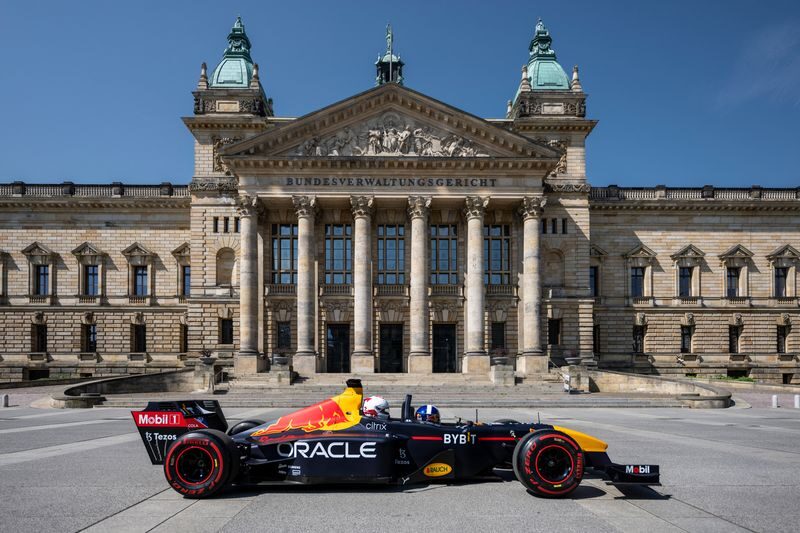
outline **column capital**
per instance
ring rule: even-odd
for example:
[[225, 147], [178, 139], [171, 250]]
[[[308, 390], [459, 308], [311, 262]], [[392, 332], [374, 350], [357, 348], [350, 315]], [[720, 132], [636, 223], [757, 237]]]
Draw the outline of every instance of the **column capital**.
[[354, 218], [365, 217], [371, 217], [373, 210], [374, 200], [373, 196], [354, 195], [350, 197], [352, 212]]
[[427, 218], [429, 214], [431, 202], [432, 200], [430, 196], [408, 196], [408, 215], [410, 219], [419, 218]]
[[476, 218], [482, 218], [489, 203], [489, 197], [475, 196], [466, 196], [466, 206], [464, 210], [464, 214], [467, 219]]
[[257, 196], [244, 194], [238, 197], [236, 201], [236, 207], [238, 215], [243, 218], [250, 217], [258, 217], [263, 211], [263, 207], [259, 201]]
[[316, 213], [316, 196], [300, 196], [294, 195], [292, 199], [296, 213], [298, 218], [313, 218]]
[[546, 198], [539, 196], [528, 196], [524, 197], [521, 205], [518, 210], [519, 213], [525, 221], [526, 220], [532, 218], [539, 218], [541, 215], [546, 204]]

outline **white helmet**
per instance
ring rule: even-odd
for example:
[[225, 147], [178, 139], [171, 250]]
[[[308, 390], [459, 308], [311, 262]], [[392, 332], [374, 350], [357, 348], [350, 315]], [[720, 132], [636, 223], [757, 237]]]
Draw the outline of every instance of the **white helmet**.
[[389, 403], [383, 398], [379, 396], [373, 396], [365, 399], [363, 406], [363, 415], [378, 418], [389, 418]]

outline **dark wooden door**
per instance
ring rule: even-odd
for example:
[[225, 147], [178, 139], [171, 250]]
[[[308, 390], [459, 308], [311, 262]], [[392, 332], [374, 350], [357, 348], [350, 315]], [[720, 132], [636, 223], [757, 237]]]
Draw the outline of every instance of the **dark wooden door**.
[[350, 328], [349, 324], [329, 324], [327, 327], [327, 372], [332, 373], [350, 373]]
[[433, 372], [444, 373], [452, 373], [457, 372], [456, 339], [456, 326], [453, 324], [433, 324]]
[[385, 373], [399, 373], [403, 372], [403, 324], [380, 324], [380, 372]]

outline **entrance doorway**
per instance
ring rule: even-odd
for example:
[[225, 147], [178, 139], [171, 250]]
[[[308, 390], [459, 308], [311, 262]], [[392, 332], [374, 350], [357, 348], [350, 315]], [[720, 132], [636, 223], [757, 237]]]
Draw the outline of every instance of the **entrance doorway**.
[[433, 324], [433, 372], [438, 373], [453, 373], [457, 372], [456, 340], [456, 326], [453, 324]]
[[399, 373], [403, 372], [403, 324], [380, 324], [380, 372], [385, 373]]
[[329, 324], [327, 327], [327, 372], [332, 373], [350, 373], [350, 328], [349, 324]]

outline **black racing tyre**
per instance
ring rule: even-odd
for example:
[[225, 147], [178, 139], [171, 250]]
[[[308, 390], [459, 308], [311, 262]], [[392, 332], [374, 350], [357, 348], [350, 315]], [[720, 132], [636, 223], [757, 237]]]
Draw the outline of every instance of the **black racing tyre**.
[[543, 429], [527, 435], [518, 442], [515, 448], [512, 461], [514, 472], [518, 480], [530, 491], [538, 496], [557, 498], [567, 496], [579, 486], [584, 473], [585, 457], [576, 441], [564, 433], [554, 430]]
[[227, 434], [232, 436], [254, 428], [264, 424], [265, 422], [259, 419], [248, 419], [241, 421], [236, 424], [228, 430]]
[[218, 430], [205, 429], [190, 432], [180, 436], [169, 448], [164, 465], [164, 470], [167, 481], [174, 490], [188, 498], [204, 498], [214, 495], [235, 478], [238, 473], [240, 460], [238, 450], [231, 437]]
[[496, 424], [520, 424], [520, 422], [516, 420], [512, 419], [498, 419], [491, 423]]

